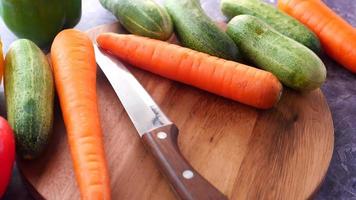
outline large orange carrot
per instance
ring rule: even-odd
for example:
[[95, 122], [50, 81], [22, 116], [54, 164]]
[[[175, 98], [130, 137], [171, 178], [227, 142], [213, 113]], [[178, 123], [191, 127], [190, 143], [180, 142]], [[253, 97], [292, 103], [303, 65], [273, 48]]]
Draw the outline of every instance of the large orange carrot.
[[349, 24], [329, 8], [320, 0], [278, 0], [278, 7], [297, 19], [306, 25], [318, 35], [325, 50], [328, 55], [340, 63], [346, 68], [356, 74], [356, 30]]
[[128, 35], [109, 33], [103, 33], [96, 39], [101, 48], [109, 51], [120, 58], [138, 67], [171, 79], [182, 82], [231, 99], [259, 108], [267, 109], [273, 106], [279, 100], [282, 89], [282, 85], [274, 75], [268, 72], [231, 61], [228, 61], [176, 45], [161, 41], [133, 35]]
[[63, 31], [57, 35], [51, 48], [51, 57], [52, 61], [56, 87], [59, 98], [64, 120], [68, 135], [68, 141], [70, 148], [76, 177], [80, 190], [82, 199], [97, 199], [110, 200], [110, 187], [107, 166], [105, 157], [103, 141], [98, 111], [96, 91], [96, 64], [93, 46], [91, 40], [82, 32], [73, 29], [69, 29]]

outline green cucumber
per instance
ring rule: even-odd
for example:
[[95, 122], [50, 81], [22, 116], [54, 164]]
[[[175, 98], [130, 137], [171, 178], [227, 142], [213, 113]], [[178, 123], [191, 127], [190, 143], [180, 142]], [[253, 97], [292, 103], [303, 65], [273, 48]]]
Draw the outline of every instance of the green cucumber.
[[280, 33], [258, 18], [248, 15], [240, 15], [233, 18], [228, 24], [227, 33], [236, 43], [245, 59], [259, 67], [272, 73], [283, 83], [287, 86], [297, 90], [312, 90], [320, 87], [326, 78], [326, 69], [323, 63], [316, 54], [306, 47]]
[[100, 0], [101, 4], [107, 9], [112, 12], [127, 31], [134, 34], [161, 40], [165, 40], [169, 39], [173, 32], [173, 25], [169, 15], [166, 10], [154, 1], [152, 0]]
[[53, 123], [54, 91], [54, 84], [51, 69], [46, 56], [43, 53], [34, 43], [26, 39], [21, 39], [14, 42], [10, 47], [5, 60], [5, 75], [4, 73], [5, 94], [7, 110], [7, 119], [14, 130], [16, 141], [16, 148], [18, 153], [25, 159], [32, 159], [38, 157], [47, 145], [51, 132]]
[[202, 52], [215, 56], [230, 60], [239, 60], [240, 56], [237, 48], [233, 41], [206, 15], [200, 5], [199, 1], [195, 0], [165, 0], [165, 6], [173, 21], [176, 34], [182, 45], [189, 48]]
[[321, 45], [319, 40], [315, 34], [304, 25], [297, 20], [293, 18], [285, 13], [277, 9], [273, 6], [260, 0], [221, 0], [221, 9], [224, 15], [230, 19], [238, 15], [245, 14], [252, 15], [261, 19], [267, 23], [275, 29], [286, 36], [291, 38], [301, 43], [313, 51], [318, 54], [321, 52]]

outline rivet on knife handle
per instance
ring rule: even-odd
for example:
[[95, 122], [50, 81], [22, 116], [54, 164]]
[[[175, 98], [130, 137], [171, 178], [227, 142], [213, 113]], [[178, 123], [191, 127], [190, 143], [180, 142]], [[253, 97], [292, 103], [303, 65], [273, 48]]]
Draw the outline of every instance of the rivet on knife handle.
[[179, 197], [184, 200], [226, 200], [226, 197], [196, 171], [192, 167], [184, 158], [180, 152], [177, 144], [178, 128], [173, 124], [158, 128], [153, 130], [143, 135], [142, 139], [157, 161], [161, 170], [168, 179]]

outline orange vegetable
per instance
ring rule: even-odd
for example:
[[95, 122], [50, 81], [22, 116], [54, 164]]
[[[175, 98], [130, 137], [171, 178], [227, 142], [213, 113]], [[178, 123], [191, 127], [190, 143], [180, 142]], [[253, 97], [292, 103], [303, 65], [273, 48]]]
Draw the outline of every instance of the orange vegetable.
[[3, 76], [4, 68], [4, 59], [2, 46], [2, 42], [0, 40], [0, 84]]
[[282, 91], [282, 85], [274, 75], [268, 72], [231, 61], [229, 61], [215, 57], [176, 45], [161, 41], [133, 35], [128, 35], [109, 33], [103, 33], [96, 39], [101, 48], [107, 50], [127, 62], [143, 69], [160, 75], [173, 80], [179, 81], [228, 98], [259, 108], [268, 109], [278, 102]]
[[64, 120], [68, 135], [68, 141], [70, 148], [76, 177], [80, 190], [82, 199], [97, 199], [110, 200], [110, 186], [106, 161], [105, 157], [102, 133], [99, 119], [96, 90], [96, 64], [93, 46], [91, 40], [82, 32], [72, 29], [61, 31], [56, 37], [51, 48], [51, 53], [55, 82]]
[[356, 74], [356, 30], [349, 24], [329, 8], [320, 0], [279, 0], [278, 5], [279, 9], [283, 10], [303, 23], [318, 35], [327, 54], [341, 64], [346, 68]]

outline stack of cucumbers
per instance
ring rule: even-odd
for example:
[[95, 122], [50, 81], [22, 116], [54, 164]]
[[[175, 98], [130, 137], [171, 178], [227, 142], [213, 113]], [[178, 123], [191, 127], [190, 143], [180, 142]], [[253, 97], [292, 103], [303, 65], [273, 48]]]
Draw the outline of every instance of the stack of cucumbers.
[[172, 34], [173, 28], [180, 42], [183, 46], [221, 58], [237, 61], [243, 61], [265, 70], [271, 72], [286, 86], [301, 91], [306, 91], [318, 88], [323, 84], [326, 78], [326, 68], [317, 55], [322, 51], [320, 43], [316, 35], [305, 26], [293, 18], [261, 0], [221, 0], [221, 9], [223, 13], [229, 20], [226, 33], [220, 28], [204, 13], [199, 0], [164, 0], [163, 7], [151, 0], [100, 0], [103, 6], [112, 12], [130, 33], [162, 40], [167, 40]]
[[222, 11], [228, 18], [232, 18], [228, 24], [227, 33], [235, 42], [239, 48], [244, 59], [258, 67], [271, 72], [285, 85], [291, 88], [302, 91], [307, 90], [312, 90], [320, 87], [324, 82], [326, 78], [326, 69], [323, 63], [316, 54], [321, 52], [320, 42], [314, 33], [298, 21], [268, 4], [260, 0], [222, 0], [221, 5]]

